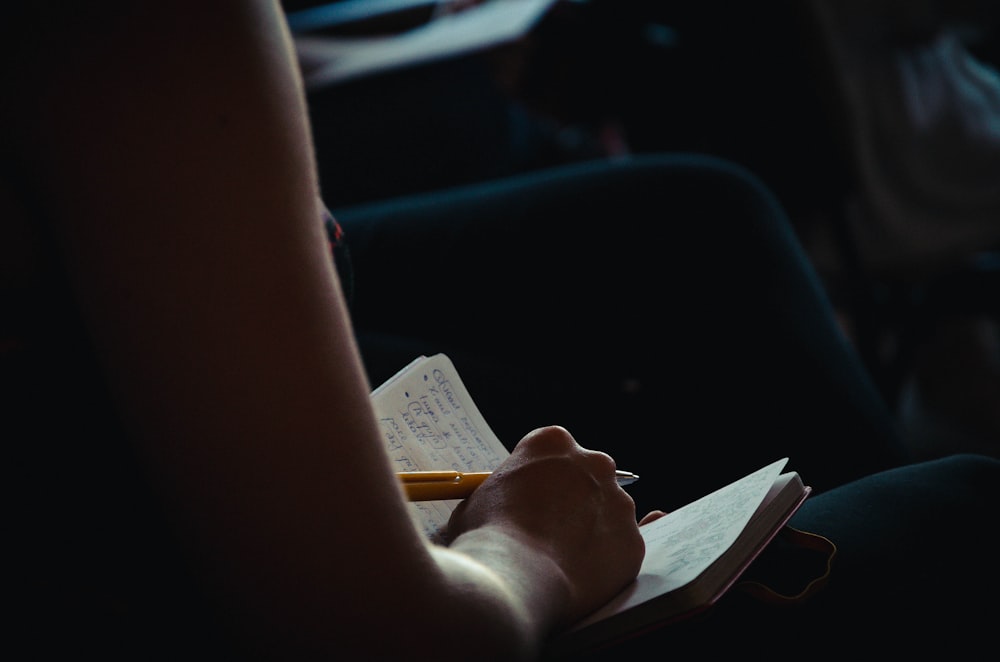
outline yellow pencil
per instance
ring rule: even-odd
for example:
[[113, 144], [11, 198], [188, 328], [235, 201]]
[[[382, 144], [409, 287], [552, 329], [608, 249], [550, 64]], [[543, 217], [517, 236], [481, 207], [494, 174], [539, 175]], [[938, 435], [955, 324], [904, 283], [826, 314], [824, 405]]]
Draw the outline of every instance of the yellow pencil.
[[[401, 472], [396, 474], [403, 484], [407, 497], [410, 501], [418, 501], [460, 499], [466, 498], [490, 476], [491, 472], [426, 471], [425, 471]], [[620, 470], [616, 472], [618, 483], [623, 486], [635, 482], [640, 477], [630, 472]]]

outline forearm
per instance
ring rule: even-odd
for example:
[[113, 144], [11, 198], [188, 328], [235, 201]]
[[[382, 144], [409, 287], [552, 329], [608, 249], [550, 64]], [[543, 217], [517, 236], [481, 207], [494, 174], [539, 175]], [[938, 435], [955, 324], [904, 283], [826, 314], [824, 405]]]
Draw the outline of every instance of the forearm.
[[[463, 534], [449, 547], [435, 546], [415, 536], [401, 536], [385, 550], [366, 549], [365, 541], [343, 546], [352, 550], [353, 561], [342, 562], [325, 573], [338, 579], [329, 583], [321, 573], [307, 573], [314, 580], [305, 585], [286, 584], [283, 590], [266, 591], [263, 580], [248, 583], [256, 589], [253, 595], [227, 593], [223, 607], [230, 618], [236, 648], [266, 659], [325, 659], [338, 656], [368, 659], [421, 659], [433, 651], [472, 651], [478, 660], [518, 661], [535, 659], [548, 635], [565, 620], [569, 591], [565, 575], [547, 553], [489, 526]], [[379, 557], [373, 568], [368, 557]], [[246, 605], [258, 605], [248, 613]]]
[[496, 527], [485, 527], [467, 532], [458, 537], [449, 548], [435, 547], [431, 553], [444, 574], [448, 592], [456, 598], [449, 606], [455, 633], [460, 632], [478, 652], [476, 657], [488, 656], [500, 660], [532, 659], [551, 630], [556, 627], [569, 601], [569, 582], [553, 559], [541, 551]]
[[[415, 549], [403, 543], [385, 552], [396, 561], [379, 560], [378, 570], [368, 566], [364, 545], [354, 546], [354, 560], [327, 572], [339, 579], [327, 584], [322, 576], [310, 573], [314, 581], [305, 586], [287, 586], [285, 591], [267, 591], [267, 595], [228, 592], [221, 603], [235, 650], [260, 659], [417, 659], [459, 650], [486, 662], [492, 660], [511, 662], [536, 659], [547, 636], [562, 622], [568, 595], [563, 574], [546, 555], [495, 531], [485, 529], [467, 533], [449, 549], [418, 541]], [[332, 582], [341, 585], [342, 589], [328, 588]], [[254, 584], [259, 592], [267, 589], [259, 583]]]

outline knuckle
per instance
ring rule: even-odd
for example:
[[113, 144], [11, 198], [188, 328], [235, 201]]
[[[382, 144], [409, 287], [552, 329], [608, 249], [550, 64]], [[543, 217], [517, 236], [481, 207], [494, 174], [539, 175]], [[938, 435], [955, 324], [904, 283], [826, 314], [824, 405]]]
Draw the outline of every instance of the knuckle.
[[599, 451], [588, 451], [588, 458], [592, 469], [597, 475], [602, 476], [606, 474], [614, 474], [617, 468], [616, 462], [609, 454]]
[[548, 426], [534, 430], [521, 441], [530, 446], [534, 452], [542, 453], [563, 454], [577, 447], [577, 443], [571, 434], [564, 428], [560, 426]]

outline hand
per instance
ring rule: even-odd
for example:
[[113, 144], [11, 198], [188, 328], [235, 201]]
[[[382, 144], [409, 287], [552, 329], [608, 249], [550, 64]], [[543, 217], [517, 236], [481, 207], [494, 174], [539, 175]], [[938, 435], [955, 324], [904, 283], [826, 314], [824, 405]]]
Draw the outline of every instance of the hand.
[[522, 439], [507, 460], [452, 515], [448, 530], [453, 540], [466, 532], [483, 527], [497, 527], [527, 546], [548, 556], [563, 574], [569, 599], [564, 610], [563, 624], [575, 622], [611, 598], [637, 575], [644, 553], [644, 545], [638, 529], [633, 499], [616, 483], [614, 460], [606, 454], [582, 448], [567, 431], [560, 427], [546, 427], [531, 432]]

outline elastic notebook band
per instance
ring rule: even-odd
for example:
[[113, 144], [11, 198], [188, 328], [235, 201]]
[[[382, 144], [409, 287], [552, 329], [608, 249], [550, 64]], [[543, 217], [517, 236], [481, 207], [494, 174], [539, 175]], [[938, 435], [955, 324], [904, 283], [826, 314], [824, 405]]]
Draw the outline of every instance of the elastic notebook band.
[[777, 538], [793, 548], [815, 551], [825, 555], [825, 563], [821, 573], [809, 580], [801, 590], [793, 594], [780, 592], [760, 580], [742, 580], [733, 587], [767, 603], [788, 605], [801, 602], [820, 590], [826, 583], [831, 573], [833, 560], [837, 551], [836, 545], [829, 539], [821, 535], [785, 526], [779, 533]]

